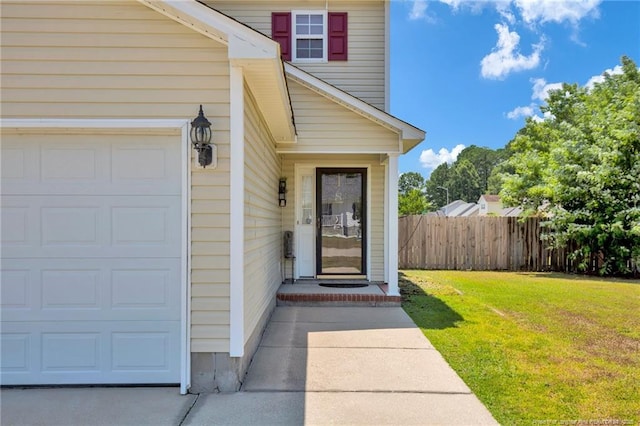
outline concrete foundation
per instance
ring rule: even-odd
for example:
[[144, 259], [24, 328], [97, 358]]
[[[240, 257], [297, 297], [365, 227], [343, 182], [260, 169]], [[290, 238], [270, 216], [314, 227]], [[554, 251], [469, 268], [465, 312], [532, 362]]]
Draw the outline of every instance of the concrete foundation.
[[191, 354], [191, 386], [188, 392], [194, 394], [221, 392], [237, 392], [240, 388], [252, 359], [259, 346], [262, 336], [276, 305], [275, 297], [272, 303], [264, 312], [252, 334], [244, 345], [244, 357], [230, 357], [229, 353], [196, 352]]

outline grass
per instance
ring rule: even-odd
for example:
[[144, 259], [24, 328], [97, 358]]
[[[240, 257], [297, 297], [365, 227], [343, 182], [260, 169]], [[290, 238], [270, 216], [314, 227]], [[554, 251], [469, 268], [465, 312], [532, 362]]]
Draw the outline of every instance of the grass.
[[451, 271], [404, 271], [400, 284], [403, 297], [403, 307], [434, 345], [501, 424], [597, 424], [638, 424], [640, 420], [640, 282], [579, 277], [561, 274]]

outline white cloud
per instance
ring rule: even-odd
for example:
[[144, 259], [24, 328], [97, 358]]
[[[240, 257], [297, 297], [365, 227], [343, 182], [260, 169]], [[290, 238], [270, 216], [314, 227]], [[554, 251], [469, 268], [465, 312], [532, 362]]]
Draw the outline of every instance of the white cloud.
[[465, 0], [440, 0], [440, 2], [447, 4], [455, 10], [457, 10], [464, 1]]
[[545, 79], [542, 78], [530, 79], [533, 84], [532, 97], [533, 100], [539, 100], [544, 102], [548, 98], [550, 90], [556, 90], [562, 88], [562, 83], [547, 83]]
[[534, 111], [534, 106], [536, 105], [531, 104], [533, 105], [525, 106], [520, 106], [509, 112], [506, 115], [508, 119], [515, 120], [522, 117], [527, 117], [534, 116], [535, 112]]
[[560, 23], [567, 21], [576, 26], [580, 20], [586, 17], [599, 17], [599, 12], [598, 7], [602, 0], [514, 0], [513, 2], [525, 22], [531, 24], [551, 22]]
[[434, 169], [441, 164], [446, 162], [450, 164], [454, 162], [457, 158], [460, 153], [466, 146], [462, 144], [458, 144], [450, 151], [445, 148], [441, 148], [437, 153], [430, 149], [422, 151], [419, 160], [422, 166], [429, 169]]
[[498, 41], [492, 52], [483, 58], [481, 62], [481, 73], [484, 78], [497, 79], [502, 79], [512, 72], [532, 69], [537, 67], [540, 62], [540, 55], [544, 47], [542, 39], [540, 43], [532, 45], [533, 51], [530, 56], [524, 56], [518, 51], [518, 47], [520, 40], [520, 36], [515, 32], [510, 32], [507, 24], [496, 24], [494, 27], [498, 34]]
[[409, 17], [412, 20], [416, 20], [425, 18], [426, 16], [427, 5], [426, 0], [414, 0], [412, 8]]
[[605, 81], [604, 74], [606, 73], [610, 75], [622, 74], [623, 70], [621, 65], [617, 65], [612, 69], [608, 69], [604, 71], [601, 75], [591, 77], [586, 84], [585, 87], [590, 90], [593, 88], [596, 83], [601, 83]]
[[512, 10], [511, 11], [511, 6], [509, 1], [497, 1], [495, 4], [496, 9], [503, 19], [510, 24], [513, 25], [516, 23], [516, 18]]

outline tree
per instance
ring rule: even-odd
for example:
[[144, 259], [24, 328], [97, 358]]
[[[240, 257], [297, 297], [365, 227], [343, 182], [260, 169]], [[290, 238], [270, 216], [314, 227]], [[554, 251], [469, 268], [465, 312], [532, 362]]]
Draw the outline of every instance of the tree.
[[571, 254], [583, 271], [603, 274], [626, 274], [636, 272], [640, 261], [640, 72], [631, 59], [622, 57], [622, 74], [613, 75], [605, 74], [604, 81], [589, 88], [566, 84], [561, 89], [551, 92], [546, 106], [541, 109], [547, 118], [541, 121], [529, 119], [507, 147], [513, 154], [506, 163], [503, 175], [503, 200], [512, 205], [523, 204], [533, 211], [548, 202], [545, 238], [555, 247], [563, 247], [571, 240], [578, 248]]
[[479, 177], [480, 193], [476, 199], [482, 194], [487, 193], [489, 186], [489, 180], [491, 173], [494, 168], [502, 159], [501, 150], [495, 151], [489, 148], [483, 147], [479, 147], [475, 145], [471, 145], [460, 152], [455, 163], [465, 160], [470, 162], [475, 167], [478, 177]]
[[403, 194], [407, 194], [413, 189], [423, 190], [424, 186], [425, 180], [423, 176], [419, 173], [415, 172], [408, 172], [400, 175], [398, 183], [398, 187], [399, 193]]
[[399, 194], [398, 203], [398, 212], [400, 216], [422, 214], [426, 212], [429, 206], [429, 205], [423, 193], [418, 189], [411, 189], [405, 194]]
[[400, 215], [423, 214], [428, 208], [430, 206], [424, 194], [424, 178], [420, 173], [414, 172], [403, 173], [399, 178], [398, 187], [398, 212]]
[[439, 208], [447, 204], [446, 191], [440, 188], [448, 188], [450, 176], [450, 170], [449, 165], [445, 162], [436, 167], [431, 174], [430, 177], [425, 184], [425, 191], [427, 198], [435, 208]]
[[482, 194], [480, 178], [474, 165], [468, 160], [463, 158], [462, 160], [458, 159], [452, 168], [449, 183], [449, 189], [452, 200], [459, 199], [468, 202], [476, 202]]

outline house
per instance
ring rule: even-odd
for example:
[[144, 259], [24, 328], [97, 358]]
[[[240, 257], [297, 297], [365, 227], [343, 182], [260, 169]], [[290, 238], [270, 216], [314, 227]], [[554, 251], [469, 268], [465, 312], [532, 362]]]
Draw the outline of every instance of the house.
[[431, 216], [446, 217], [461, 217], [476, 216], [478, 215], [479, 207], [476, 203], [468, 203], [462, 200], [454, 200], [454, 201], [442, 207], [436, 211], [427, 214]]
[[496, 215], [500, 216], [503, 208], [500, 196], [488, 194], [483, 194], [485, 195], [481, 195], [478, 201], [478, 205], [480, 206], [479, 213], [480, 216], [492, 215]]
[[[422, 141], [425, 132], [389, 114], [389, 2], [380, 0], [329, 2], [313, 0], [286, 1], [140, 0], [71, 2], [8, 0], [1, 3], [2, 117], [2, 342], [1, 381], [3, 385], [180, 383], [182, 393], [237, 390], [275, 303], [275, 294], [282, 281], [284, 231], [294, 232], [295, 277], [348, 277], [388, 283], [389, 294], [397, 296], [397, 193], [398, 157]], [[199, 149], [196, 153], [189, 136], [193, 129]]]

